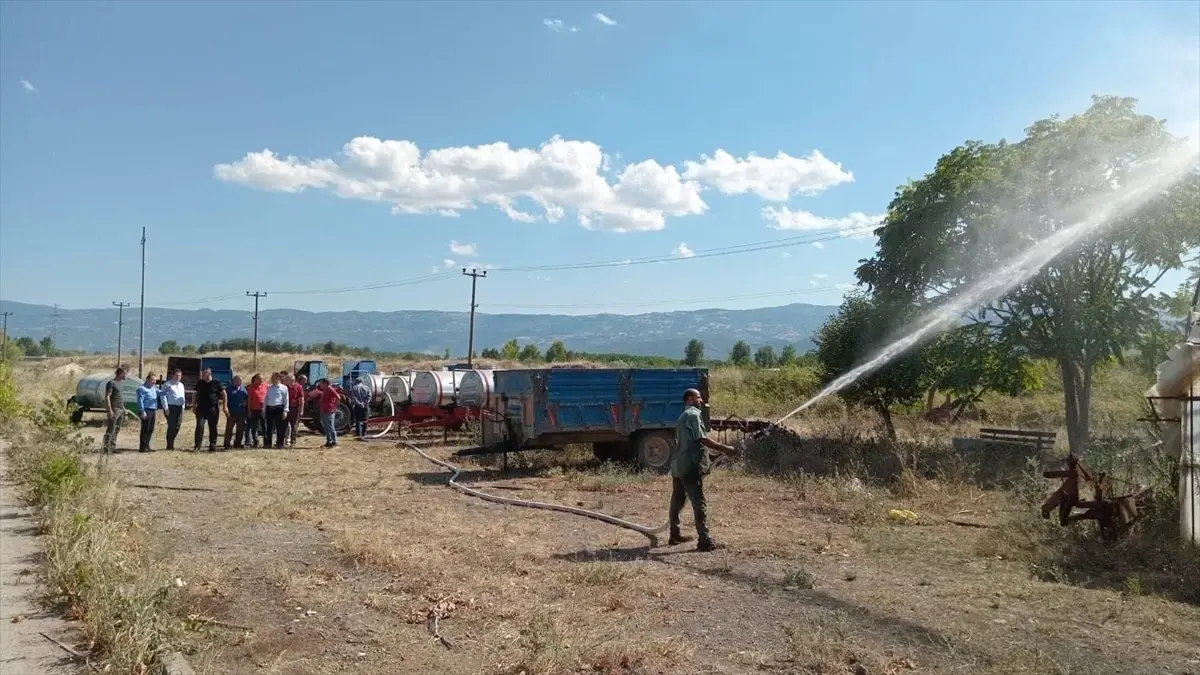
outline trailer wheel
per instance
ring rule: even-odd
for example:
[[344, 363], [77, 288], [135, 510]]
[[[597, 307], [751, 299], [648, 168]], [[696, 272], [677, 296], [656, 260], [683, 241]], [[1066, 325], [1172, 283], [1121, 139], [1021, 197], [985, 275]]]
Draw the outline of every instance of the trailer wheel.
[[635, 442], [638, 461], [641, 466], [660, 473], [666, 472], [669, 467], [675, 444], [673, 435], [664, 431], [656, 431], [642, 434], [638, 436]]
[[623, 462], [633, 460], [633, 447], [629, 442], [625, 441], [608, 442], [597, 442], [592, 444], [593, 453], [594, 457], [602, 462]]
[[351, 411], [349, 405], [340, 400], [334, 413], [334, 425], [337, 435], [340, 437], [347, 435], [351, 429]]
[[71, 411], [70, 418], [70, 422], [77, 425], [81, 423], [83, 419], [84, 410], [81, 408], [75, 408]]

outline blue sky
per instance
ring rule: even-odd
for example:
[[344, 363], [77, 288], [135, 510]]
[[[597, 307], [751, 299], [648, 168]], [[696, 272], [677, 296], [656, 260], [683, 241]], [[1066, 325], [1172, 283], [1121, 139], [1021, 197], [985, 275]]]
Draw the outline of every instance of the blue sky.
[[[929, 171], [939, 155], [967, 139], [1015, 138], [1035, 118], [1081, 111], [1093, 92], [1138, 96], [1145, 111], [1168, 118], [1178, 133], [1190, 133], [1200, 104], [1200, 6], [1196, 2], [682, 3], [128, 3], [3, 2], [0, 29], [0, 298], [75, 308], [138, 300], [139, 228], [148, 227], [148, 306], [250, 308], [245, 290], [268, 291], [262, 306], [323, 310], [466, 309], [470, 280], [453, 276], [405, 286], [344, 293], [279, 293], [385, 284], [475, 264], [493, 267], [478, 289], [481, 312], [591, 313], [838, 302], [858, 259], [871, 255], [873, 239], [832, 236], [883, 211], [898, 184]], [[809, 243], [731, 256], [685, 259], [677, 254], [801, 236], [828, 238], [820, 249]], [[359, 143], [353, 159], [342, 148], [357, 137], [412, 142], [423, 152], [458, 147], [403, 170], [385, 164], [411, 145]], [[522, 272], [504, 268], [639, 258], [665, 256], [664, 264]], [[788, 210], [783, 222], [810, 229], [773, 230], [762, 209]]]

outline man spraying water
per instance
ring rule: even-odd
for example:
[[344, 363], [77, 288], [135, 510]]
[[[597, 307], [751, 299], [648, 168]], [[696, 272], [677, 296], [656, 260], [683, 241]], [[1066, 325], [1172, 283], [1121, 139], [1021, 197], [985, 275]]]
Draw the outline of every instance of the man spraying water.
[[684, 392], [683, 398], [686, 408], [677, 422], [675, 436], [675, 451], [671, 461], [672, 491], [669, 514], [670, 533], [667, 545], [676, 545], [693, 540], [681, 533], [681, 511], [686, 501], [691, 501], [698, 539], [696, 551], [704, 552], [716, 550], [718, 546], [712, 538], [707, 525], [707, 506], [704, 493], [703, 481], [711, 466], [708, 449], [734, 457], [739, 452], [733, 447], [719, 443], [708, 438], [708, 429], [703, 418], [702, 409], [704, 402], [700, 392], [695, 389], [689, 389]]

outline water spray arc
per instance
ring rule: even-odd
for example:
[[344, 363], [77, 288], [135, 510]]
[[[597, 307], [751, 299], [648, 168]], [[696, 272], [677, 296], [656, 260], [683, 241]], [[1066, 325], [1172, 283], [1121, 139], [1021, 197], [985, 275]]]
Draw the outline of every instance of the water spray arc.
[[1160, 170], [1147, 177], [1143, 176], [1124, 190], [1088, 206], [1088, 216], [1034, 244], [1010, 263], [988, 276], [968, 286], [964, 291], [919, 319], [907, 334], [886, 346], [864, 363], [839, 377], [810, 399], [779, 419], [776, 424], [781, 423], [876, 370], [930, 337], [957, 323], [964, 314], [997, 299], [1031, 278], [1065, 250], [1106, 229], [1120, 216], [1142, 205], [1182, 179], [1193, 170], [1200, 153], [1191, 147], [1176, 150], [1163, 159]]

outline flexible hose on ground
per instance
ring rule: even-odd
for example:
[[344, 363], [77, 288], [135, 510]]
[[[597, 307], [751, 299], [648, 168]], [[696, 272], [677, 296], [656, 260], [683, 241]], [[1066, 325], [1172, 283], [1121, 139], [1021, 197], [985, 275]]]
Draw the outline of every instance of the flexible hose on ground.
[[[386, 428], [381, 431], [374, 434], [367, 434], [366, 438], [376, 439], [381, 438], [391, 431], [395, 423], [390, 421]], [[389, 408], [389, 417], [395, 417], [395, 405], [394, 401], [386, 389], [383, 393], [387, 401]]]
[[562, 512], [589, 518], [634, 531], [646, 536], [650, 541], [650, 548], [659, 546], [659, 536], [670, 528], [667, 522], [655, 529], [598, 512], [556, 504], [502, 497], [485, 493], [458, 483], [457, 479], [463, 469], [430, 455], [412, 443], [403, 441], [402, 445], [416, 452], [429, 461], [453, 473], [447, 482], [448, 486], [466, 494], [494, 503]]

